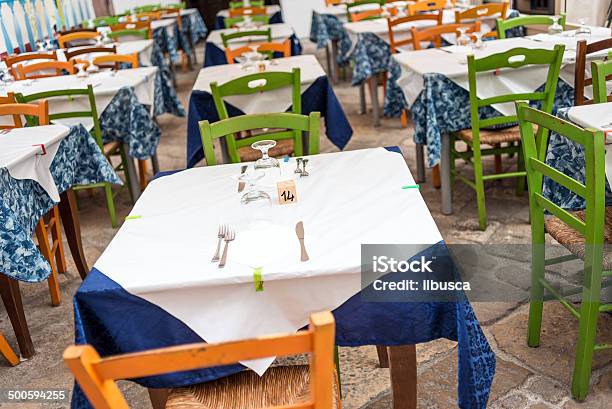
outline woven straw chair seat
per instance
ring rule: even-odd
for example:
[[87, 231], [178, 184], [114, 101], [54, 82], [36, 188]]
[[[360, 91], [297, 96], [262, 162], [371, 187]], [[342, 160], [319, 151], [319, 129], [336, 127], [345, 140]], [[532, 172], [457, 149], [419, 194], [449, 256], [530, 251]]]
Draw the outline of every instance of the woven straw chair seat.
[[[492, 145], [490, 146], [508, 142], [516, 142], [521, 140], [520, 132], [518, 126], [499, 130], [492, 130], [480, 129], [480, 140], [481, 144]], [[464, 129], [456, 132], [455, 135], [459, 138], [467, 142], [472, 142], [473, 138], [471, 127], [470, 129]]]
[[[283, 139], [276, 142], [276, 146], [269, 150], [269, 155], [272, 157], [283, 157], [287, 155], [292, 155], [294, 151], [293, 143], [293, 139]], [[241, 147], [238, 151], [239, 156], [242, 162], [251, 162], [261, 158], [261, 152], [250, 147]]]
[[[551, 217], [545, 221], [545, 230], [558, 242], [579, 258], [584, 260], [585, 250], [584, 238], [582, 234], [569, 226], [557, 217]], [[603, 270], [612, 270], [612, 251], [607, 251], [611, 249], [610, 244], [612, 244], [612, 207], [606, 207], [605, 212], [604, 241]], [[576, 217], [584, 221], [585, 219], [585, 211], [577, 211], [571, 213]]]
[[[253, 409], [289, 405], [309, 401], [310, 374], [308, 365], [270, 367], [261, 378], [255, 372], [248, 370], [214, 381], [171, 390], [166, 405], [166, 409]], [[339, 400], [336, 392], [334, 396], [334, 408]], [[337, 386], [333, 389], [337, 391]]]

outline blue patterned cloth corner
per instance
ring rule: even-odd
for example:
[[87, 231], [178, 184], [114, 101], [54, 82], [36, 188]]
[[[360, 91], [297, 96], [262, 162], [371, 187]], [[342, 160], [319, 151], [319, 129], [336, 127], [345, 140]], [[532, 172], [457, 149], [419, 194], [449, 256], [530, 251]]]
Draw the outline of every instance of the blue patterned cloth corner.
[[338, 41], [338, 47], [337, 63], [341, 66], [348, 64], [349, 60], [349, 54], [352, 45], [352, 41], [346, 32], [343, 27], [343, 22], [335, 16], [327, 14], [320, 14], [313, 11], [311, 25], [310, 40], [316, 44], [318, 49], [325, 48], [330, 41]]
[[153, 32], [153, 37], [154, 41], [158, 44], [163, 54], [168, 54], [171, 62], [175, 63], [179, 62], [178, 44], [176, 36], [169, 35], [165, 27], [157, 27]]
[[186, 36], [191, 35], [191, 41], [194, 45], [201, 40], [205, 39], [208, 32], [208, 30], [202, 17], [199, 11], [194, 12], [187, 15], [182, 15], [183, 25], [183, 30]]
[[[51, 272], [50, 266], [38, 250], [32, 239], [32, 235], [39, 219], [56, 205], [41, 186], [36, 181], [28, 179], [18, 180], [12, 177], [6, 168], [0, 168], [0, 191], [2, 198], [0, 205], [0, 272], [14, 279], [27, 282], [39, 282], [45, 280]], [[53, 177], [59, 192], [63, 192], [73, 186], [104, 182], [120, 185], [122, 183], [92, 137], [82, 125], [72, 127], [68, 136], [61, 142], [50, 168]]]

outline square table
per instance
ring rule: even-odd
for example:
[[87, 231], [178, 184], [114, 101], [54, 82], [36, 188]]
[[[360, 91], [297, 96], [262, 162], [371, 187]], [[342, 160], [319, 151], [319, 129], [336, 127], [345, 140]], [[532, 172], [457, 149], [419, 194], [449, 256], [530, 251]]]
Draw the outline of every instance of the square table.
[[[236, 177], [240, 172], [240, 163], [190, 169], [153, 180], [131, 212], [132, 218], [123, 224], [75, 296], [76, 344], [92, 344], [102, 356], [201, 341], [216, 342], [281, 332], [293, 332], [304, 326], [311, 312], [333, 309], [336, 320], [336, 343], [341, 346], [382, 345], [394, 347], [425, 342], [442, 337], [459, 341], [459, 403], [461, 407], [485, 408], [494, 372], [495, 358], [468, 302], [369, 302], [361, 296], [361, 243], [414, 244], [430, 255], [443, 255], [446, 247], [418, 189], [401, 189], [415, 182], [398, 149], [371, 149], [310, 156], [310, 177], [294, 177], [295, 161], [282, 162], [283, 177], [296, 179], [298, 203], [249, 209], [240, 204]], [[233, 365], [134, 380], [148, 388], [168, 388], [213, 380], [243, 370], [243, 365]], [[217, 231], [220, 223], [227, 223], [236, 229], [236, 240], [230, 246], [227, 265], [222, 270], [209, 261], [217, 244]], [[293, 230], [297, 221], [303, 221], [310, 260], [301, 263], [299, 242]], [[77, 386], [73, 395], [73, 408], [89, 407]], [[261, 373], [272, 363], [268, 360], [244, 363]], [[266, 183], [264, 187], [276, 201], [275, 188]], [[415, 389], [411, 389], [411, 402], [416, 404]], [[397, 395], [406, 393], [405, 389], [396, 388]]]
[[[225, 53], [225, 48], [221, 37], [221, 33], [230, 34], [241, 30], [237, 28], [229, 28], [211, 31], [207, 39], [205, 50], [205, 56], [204, 67], [215, 65], [227, 64]], [[256, 30], [265, 30], [271, 28], [272, 42], [282, 42], [289, 38], [291, 42], [291, 51], [292, 55], [297, 55], [301, 54], [302, 48], [300, 43], [294, 32], [293, 28], [289, 24], [281, 23], [275, 24], [263, 25]], [[239, 38], [230, 41], [231, 47], [239, 47], [249, 44], [249, 39]], [[267, 41], [258, 36], [255, 40], [258, 42]]]
[[[301, 72], [302, 92], [302, 113], [307, 115], [311, 112], [320, 112], [325, 119], [326, 131], [328, 137], [338, 148], [343, 149], [352, 136], [352, 129], [323, 69], [314, 55], [304, 55], [274, 59], [266, 69], [270, 71], [291, 72], [294, 67], [300, 68]], [[217, 121], [218, 116], [210, 90], [210, 82], [215, 81], [221, 84], [230, 80], [255, 72], [245, 72], [240, 63], [202, 68], [196, 81], [190, 99], [188, 121], [187, 150], [187, 166], [192, 167], [204, 158], [198, 122], [202, 120]], [[260, 93], [241, 96], [234, 96], [225, 98], [228, 111], [230, 116], [248, 114], [282, 112], [289, 110], [292, 106], [291, 87]]]
[[[265, 7], [266, 11], [266, 15], [269, 16], [269, 23], [271, 24], [284, 23], [280, 5], [267, 5]], [[230, 17], [228, 9], [222, 9], [217, 13], [215, 21], [215, 30], [226, 28], [224, 18]]]

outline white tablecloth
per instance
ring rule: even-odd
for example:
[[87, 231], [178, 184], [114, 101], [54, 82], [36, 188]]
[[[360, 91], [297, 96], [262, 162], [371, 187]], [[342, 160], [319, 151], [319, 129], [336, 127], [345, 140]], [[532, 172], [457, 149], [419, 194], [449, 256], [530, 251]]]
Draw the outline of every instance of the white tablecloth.
[[[484, 49], [475, 51], [467, 50], [460, 50], [456, 47], [450, 47], [445, 50], [439, 49], [432, 49], [404, 52], [392, 56], [402, 67], [402, 74], [398, 82], [403, 91], [408, 103], [412, 104], [423, 89], [423, 75], [427, 73], [438, 73], [447, 77], [464, 89], [469, 90], [467, 71], [467, 54], [473, 52], [476, 58], [480, 58], [497, 53], [520, 47], [535, 49], [553, 49], [559, 36], [550, 36], [546, 34], [533, 37], [512, 38], [501, 40], [487, 41]], [[519, 69], [503, 70], [498, 76], [491, 73], [478, 74], [478, 98], [486, 98], [502, 94], [532, 92], [545, 83], [548, 68], [540, 66], [527, 66]], [[590, 43], [609, 37], [611, 29], [593, 28], [593, 35], [589, 37], [562, 37], [566, 46], [560, 76], [564, 81], [573, 86], [574, 76], [576, 42], [581, 39], [586, 39]], [[515, 110], [513, 103], [493, 105], [495, 109], [506, 115], [514, 114]], [[592, 97], [592, 90], [589, 86], [584, 92], [587, 97]], [[590, 60], [606, 54], [589, 55]]]
[[[158, 68], [154, 66], [109, 72], [108, 71], [92, 74], [84, 78], [80, 78], [75, 75], [67, 75], [30, 80], [18, 81], [0, 90], [0, 95], [5, 95], [9, 92], [19, 93], [26, 95], [52, 90], [67, 89], [79, 89], [86, 88], [90, 83], [93, 87], [99, 116], [122, 87], [132, 87], [139, 101], [143, 104], [154, 106], [155, 76]], [[86, 97], [74, 97], [71, 101], [66, 98], [49, 100], [49, 112], [53, 113], [89, 109], [89, 102]], [[63, 124], [72, 125], [76, 123], [82, 123], [87, 129], [91, 129], [91, 123], [80, 118], [55, 121]], [[1, 118], [2, 123], [6, 123], [6, 118]]]
[[[282, 112], [286, 111], [292, 104], [292, 87], [285, 87], [277, 90], [247, 95], [228, 96], [224, 100], [247, 114]], [[267, 68], [268, 72], [274, 71], [291, 72], [294, 67], [300, 68], [302, 92], [318, 78], [327, 75], [314, 55], [301, 55], [291, 57], [274, 59]], [[223, 84], [229, 81], [246, 75], [255, 73], [255, 71], [245, 71], [240, 64], [231, 64], [229, 65], [212, 66], [201, 69], [193, 89], [210, 93], [210, 83], [215, 81], [219, 84]]]
[[[152, 181], [135, 205], [130, 215], [139, 217], [124, 223], [94, 267], [122, 286], [125, 290], [158, 306], [182, 321], [209, 343], [248, 338], [261, 334], [296, 331], [307, 323], [309, 314], [316, 311], [335, 309], [360, 290], [361, 243], [413, 244], [424, 248], [443, 240], [418, 189], [401, 189], [415, 183], [402, 155], [376, 148], [310, 156], [310, 177], [296, 179], [298, 204], [278, 205], [274, 185], [260, 184], [270, 192], [274, 205], [258, 210], [241, 205], [236, 181], [241, 165], [233, 164], [191, 169]], [[210, 261], [217, 244], [217, 231], [221, 223], [230, 225], [236, 230], [236, 240], [230, 244], [227, 265], [222, 270]], [[305, 243], [311, 259], [300, 263], [300, 246], [294, 230], [297, 221], [304, 221]], [[265, 291], [255, 292], [253, 274], [256, 267], [261, 267]], [[295, 160], [283, 164], [283, 178], [294, 178]], [[267, 359], [247, 364], [261, 374], [273, 360]]]
[[[289, 24], [281, 23], [279, 24], [264, 25], [256, 29], [259, 30], [266, 30], [269, 26], [271, 29], [272, 41], [278, 42], [290, 37], [295, 33]], [[229, 28], [227, 29], [215, 30], [211, 31], [206, 41], [213, 43], [218, 47], [223, 50], [225, 49], [221, 37], [221, 33], [229, 34], [240, 30], [236, 28]], [[241, 46], [246, 44], [249, 40], [245, 40], [244, 38], [239, 38], [230, 41], [232, 48]], [[254, 39], [258, 42], [263, 42], [262, 37], [258, 37]], [[245, 30], [246, 31], [250, 31], [253, 29]]]
[[14, 129], [5, 134], [0, 134], [0, 168], [6, 168], [12, 177], [16, 179], [30, 179], [36, 181], [46, 191], [53, 201], [60, 202], [59, 192], [50, 171], [51, 164], [59, 148], [60, 142], [69, 134], [70, 128], [62, 125], [49, 125], [44, 126], [20, 128]]
[[[271, 16], [281, 11], [281, 10], [280, 6], [276, 5], [268, 5], [270, 6], [265, 6], [266, 8], [266, 15]], [[229, 17], [229, 10], [227, 9], [223, 9], [218, 12], [217, 15], [219, 17], [225, 18]]]
[[568, 116], [571, 121], [584, 128], [592, 128], [598, 130], [603, 130], [606, 134], [606, 144], [605, 167], [606, 177], [609, 183], [612, 181], [612, 102], [605, 103], [577, 106], [570, 108], [568, 112]]

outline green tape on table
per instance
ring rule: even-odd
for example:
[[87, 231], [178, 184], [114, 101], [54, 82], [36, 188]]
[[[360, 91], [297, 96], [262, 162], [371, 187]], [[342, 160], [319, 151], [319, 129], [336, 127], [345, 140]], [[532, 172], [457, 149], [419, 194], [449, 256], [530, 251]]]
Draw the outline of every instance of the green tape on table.
[[253, 272], [253, 276], [255, 289], [256, 292], [260, 292], [264, 290], [263, 283], [262, 273], [262, 269], [260, 266], [259, 268], [255, 268]]

